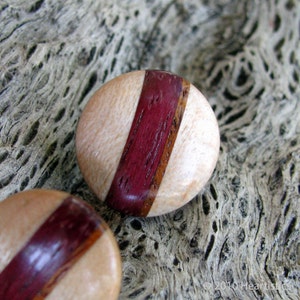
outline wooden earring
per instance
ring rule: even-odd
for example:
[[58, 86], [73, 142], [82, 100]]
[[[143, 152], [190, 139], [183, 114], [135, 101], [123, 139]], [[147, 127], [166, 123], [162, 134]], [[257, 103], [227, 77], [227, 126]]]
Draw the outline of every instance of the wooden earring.
[[86, 106], [79, 121], [76, 136], [76, 149], [79, 166], [86, 181], [97, 196], [111, 207], [125, 214], [144, 217], [165, 214], [182, 206], [196, 196], [210, 178], [215, 167], [218, 158], [220, 141], [218, 125], [214, 114], [208, 102], [196, 87], [184, 79], [172, 73], [156, 70], [144, 70], [131, 72], [120, 76], [103, 85], [92, 97]]
[[42, 299], [46, 297], [50, 300], [61, 299], [118, 299], [121, 283], [121, 260], [119, 250], [114, 237], [108, 226], [88, 204], [81, 200], [66, 193], [52, 190], [31, 190], [12, 195], [0, 203], [0, 299]]

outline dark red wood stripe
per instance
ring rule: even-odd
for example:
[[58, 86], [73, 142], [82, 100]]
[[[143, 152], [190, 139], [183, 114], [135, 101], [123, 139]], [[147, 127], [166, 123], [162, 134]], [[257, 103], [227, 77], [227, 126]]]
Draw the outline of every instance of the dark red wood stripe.
[[125, 147], [109, 191], [106, 200], [109, 206], [124, 213], [139, 216], [146, 216], [148, 213], [155, 198], [162, 179], [170, 156], [172, 151], [183, 114], [188, 96], [189, 84], [180, 77], [170, 73], [162, 71], [149, 70], [145, 72], [145, 77], [139, 101], [134, 118]]
[[61, 204], [46, 220], [0, 274], [0, 299], [6, 300], [44, 299], [51, 291], [68, 270], [91, 246], [102, 234], [105, 229], [105, 225], [101, 221], [99, 217], [93, 209], [83, 202], [73, 197], [67, 197]]

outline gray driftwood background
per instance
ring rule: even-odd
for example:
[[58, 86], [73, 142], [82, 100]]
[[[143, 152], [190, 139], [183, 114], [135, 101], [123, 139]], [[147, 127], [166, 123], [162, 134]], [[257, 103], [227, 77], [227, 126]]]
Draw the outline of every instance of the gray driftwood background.
[[[31, 188], [53, 188], [68, 191], [89, 201], [109, 223], [119, 243], [123, 261], [123, 283], [120, 299], [299, 299], [300, 273], [299, 211], [300, 185], [300, 49], [299, 45], [300, 5], [299, 0], [210, 0], [147, 0], [118, 1], [94, 0], [6, 0], [0, 0], [0, 195], [2, 200], [12, 193]], [[142, 219], [121, 216], [97, 201], [84, 182], [77, 166], [74, 143], [76, 125], [81, 112], [90, 97], [103, 83], [124, 72], [146, 68], [156, 68], [170, 70], [193, 82], [207, 97], [218, 118], [221, 134], [220, 158], [211, 180], [197, 198], [178, 211], [161, 217]]]

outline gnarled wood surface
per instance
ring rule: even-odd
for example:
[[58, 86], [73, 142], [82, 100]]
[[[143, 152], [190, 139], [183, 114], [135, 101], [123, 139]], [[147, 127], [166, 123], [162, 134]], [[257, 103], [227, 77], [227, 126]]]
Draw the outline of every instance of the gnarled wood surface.
[[[245, 0], [190, 0], [106, 1], [0, 0], [0, 186], [1, 200], [17, 191], [39, 187], [60, 189], [82, 197], [94, 205], [112, 228], [120, 245], [123, 261], [123, 284], [120, 299], [299, 299], [300, 275], [299, 209], [300, 187], [300, 54], [299, 39], [300, 3], [296, 0], [269, 0], [265, 1]], [[211, 180], [197, 198], [178, 211], [161, 217], [142, 219], [121, 216], [99, 203], [84, 182], [76, 162], [74, 135], [80, 113], [95, 90], [108, 80], [124, 72], [146, 68], [166, 69], [182, 76], [196, 85], [206, 95], [218, 118], [221, 134], [221, 148], [219, 162]]]

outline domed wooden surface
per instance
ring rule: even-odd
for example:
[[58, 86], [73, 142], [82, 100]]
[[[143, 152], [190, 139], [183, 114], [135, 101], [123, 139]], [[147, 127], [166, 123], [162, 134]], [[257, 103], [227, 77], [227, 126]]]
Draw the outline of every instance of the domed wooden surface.
[[121, 263], [119, 250], [114, 237], [107, 225], [90, 206], [83, 201], [66, 193], [50, 190], [31, 190], [12, 195], [0, 204], [0, 299], [7, 299], [98, 299], [118, 299], [121, 281]]
[[154, 216], [170, 212], [182, 206], [198, 194], [210, 177], [216, 164], [219, 152], [219, 132], [217, 122], [213, 112], [204, 96], [190, 83], [177, 75], [168, 72], [157, 70], [148, 70], [126, 73], [108, 82], [95, 93], [85, 108], [80, 119], [76, 134], [76, 148], [79, 166], [88, 184], [100, 199], [106, 202], [109, 206], [126, 214], [138, 216]]

